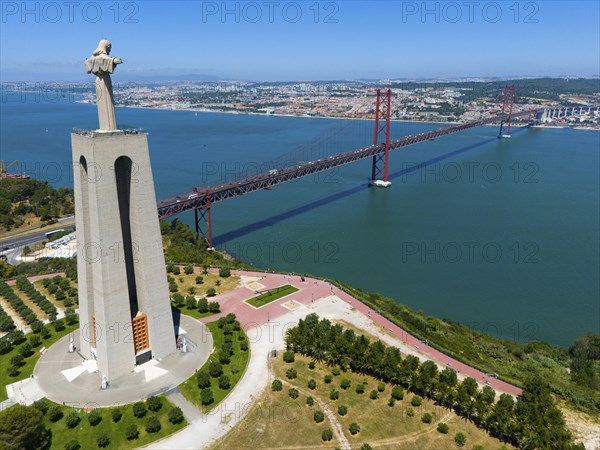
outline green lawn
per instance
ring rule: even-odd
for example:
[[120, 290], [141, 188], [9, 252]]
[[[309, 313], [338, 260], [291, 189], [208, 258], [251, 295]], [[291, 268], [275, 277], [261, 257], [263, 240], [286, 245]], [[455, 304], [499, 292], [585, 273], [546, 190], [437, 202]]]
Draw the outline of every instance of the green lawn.
[[[81, 420], [75, 428], [69, 428], [66, 423], [66, 416], [75, 409], [48, 401], [52, 405], [56, 405], [60, 407], [64, 414], [62, 418], [54, 423], [49, 420], [47, 413], [44, 419], [45, 424], [52, 432], [52, 442], [51, 449], [64, 450], [65, 444], [73, 440], [77, 440], [83, 449], [93, 449], [98, 448], [96, 441], [99, 435], [106, 434], [110, 440], [109, 449], [130, 449], [139, 447], [165, 437], [179, 430], [187, 425], [186, 420], [178, 424], [172, 424], [168, 419], [167, 414], [174, 406], [166, 397], [160, 395], [163, 405], [158, 412], [147, 411], [144, 418], [136, 418], [132, 413], [132, 404], [120, 407], [123, 414], [121, 419], [116, 423], [112, 420], [111, 413], [115, 408], [100, 408], [103, 420], [95, 426], [90, 425], [85, 411], [81, 410], [79, 413]], [[148, 433], [145, 429], [145, 418], [155, 415], [161, 423], [161, 431], [154, 433]], [[140, 435], [137, 439], [127, 440], [125, 436], [125, 429], [132, 424], [137, 426]]]
[[[201, 398], [201, 391], [197, 386], [196, 373], [179, 386], [182, 394], [204, 412], [207, 413], [217, 406], [233, 389], [242, 377], [246, 369], [250, 356], [250, 349], [244, 351], [240, 349], [240, 343], [239, 336], [243, 336], [247, 343], [247, 338], [243, 330], [241, 329], [232, 333], [234, 353], [229, 364], [223, 366], [223, 374], [229, 377], [231, 385], [229, 389], [223, 390], [218, 387], [218, 378], [212, 378], [212, 383], [211, 388], [213, 393], [214, 401], [209, 405], [202, 405]], [[213, 322], [206, 325], [211, 333], [216, 350], [198, 371], [205, 370], [207, 371], [211, 361], [219, 361], [219, 350], [224, 342], [225, 336], [223, 329], [218, 328], [218, 322]]]
[[[22, 380], [31, 376], [35, 366], [41, 355], [39, 351], [42, 347], [48, 348], [58, 340], [70, 332], [78, 329], [78, 324], [71, 326], [66, 326], [65, 330], [57, 332], [52, 325], [44, 325], [50, 332], [50, 336], [42, 341], [41, 345], [33, 349], [34, 354], [24, 359], [24, 364], [20, 367], [18, 375], [14, 377], [9, 376], [7, 372], [8, 368], [12, 365], [10, 361], [13, 357], [19, 353], [18, 349], [25, 343], [22, 343], [16, 346], [9, 352], [0, 356], [0, 401], [7, 400], [6, 385], [11, 384], [17, 381]], [[28, 342], [34, 334], [29, 332], [26, 336]]]
[[264, 293], [252, 298], [246, 300], [247, 303], [257, 308], [261, 307], [269, 303], [291, 294], [300, 290], [290, 285], [285, 285], [283, 286], [271, 289]]

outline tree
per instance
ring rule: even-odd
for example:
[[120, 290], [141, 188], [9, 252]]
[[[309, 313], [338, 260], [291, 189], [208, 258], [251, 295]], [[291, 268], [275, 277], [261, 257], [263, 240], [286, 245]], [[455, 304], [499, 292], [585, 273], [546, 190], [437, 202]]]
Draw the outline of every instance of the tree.
[[156, 416], [150, 416], [146, 418], [145, 423], [145, 428], [146, 432], [151, 433], [155, 433], [161, 430], [161, 426], [160, 422]]
[[214, 297], [216, 295], [216, 291], [213, 287], [207, 289], [206, 294], [207, 297]]
[[355, 391], [357, 394], [361, 394], [365, 392], [365, 387], [363, 383], [356, 385]]
[[63, 413], [62, 409], [57, 405], [53, 405], [55, 406], [51, 406], [48, 410], [48, 417], [51, 422], [56, 422], [62, 418], [64, 414]]
[[74, 411], [71, 411], [66, 417], [66, 425], [70, 428], [74, 428], [80, 423], [81, 419], [80, 415]]
[[297, 376], [297, 371], [293, 368], [291, 368], [286, 371], [286, 377], [289, 379], [295, 379]]
[[347, 378], [343, 378], [340, 384], [341, 388], [345, 390], [349, 388], [351, 385], [351, 380]]
[[422, 422], [428, 424], [429, 424], [432, 422], [433, 418], [433, 416], [429, 413], [424, 413], [422, 416]]
[[389, 397], [391, 398], [388, 401], [388, 406], [393, 407], [394, 407], [396, 401], [393, 397]]
[[380, 392], [384, 392], [385, 390], [385, 386], [386, 386], [384, 382], [379, 382], [378, 385], [377, 390]]
[[137, 426], [132, 424], [128, 426], [125, 430], [125, 435], [126, 439], [131, 440], [137, 439], [139, 436], [139, 432]]
[[455, 436], [454, 440], [457, 445], [457, 446], [462, 447], [465, 445], [466, 441], [466, 436], [462, 432], [458, 432]]
[[216, 378], [222, 375], [223, 373], [223, 369], [222, 364], [216, 361], [212, 361], [209, 365], [209, 373], [211, 377]]
[[114, 423], [115, 422], [116, 423], [120, 421], [122, 417], [122, 411], [120, 408], [116, 408], [111, 411], [111, 417]]
[[180, 275], [181, 273], [180, 267], [176, 265], [173, 268], [173, 272], [171, 272], [175, 275]]
[[219, 313], [220, 311], [220, 304], [217, 302], [208, 302], [208, 312], [215, 313]]
[[44, 425], [43, 415], [38, 409], [20, 404], [16, 404], [0, 413], [0, 440], [3, 449], [10, 450], [30, 450], [45, 449], [50, 446], [50, 434]]
[[168, 420], [173, 424], [178, 424], [182, 422], [184, 420], [184, 416], [181, 409], [178, 407], [174, 407], [169, 411], [168, 416]]
[[229, 268], [221, 268], [219, 271], [219, 276], [223, 278], [226, 278], [231, 276], [231, 273]]
[[289, 363], [293, 363], [295, 360], [295, 353], [292, 351], [285, 351], [283, 355], [283, 358], [284, 362]]
[[368, 443], [364, 443], [361, 447], [360, 450], [372, 450], [372, 448]]
[[325, 417], [323, 412], [320, 410], [316, 410], [313, 415], [313, 418], [316, 423], [319, 423], [323, 421]]
[[422, 403], [422, 399], [420, 396], [416, 395], [414, 395], [411, 399], [411, 405], [415, 407], [419, 407]]
[[325, 375], [324, 379], [325, 383], [329, 384], [330, 383], [334, 380], [333, 379], [332, 375], [328, 374], [326, 375]]
[[208, 302], [206, 298], [203, 297], [198, 300], [197, 305], [198, 311], [203, 314], [204, 313], [208, 312]]
[[42, 399], [34, 401], [32, 405], [30, 405], [40, 411], [43, 415], [46, 415], [50, 407], [50, 403], [46, 398], [42, 398]]
[[298, 398], [299, 394], [298, 390], [294, 388], [290, 388], [288, 392], [289, 397], [293, 399], [294, 399]]
[[36, 348], [40, 346], [41, 345], [41, 341], [40, 336], [44, 334], [44, 332], [48, 332], [46, 328], [42, 328], [39, 335], [32, 335], [29, 340], [29, 344], [32, 348]]
[[449, 432], [449, 428], [447, 424], [446, 423], [440, 422], [437, 427], [437, 431], [443, 434], [447, 434]]
[[314, 403], [314, 400], [312, 396], [307, 396], [306, 403], [309, 407], [312, 407]]
[[199, 275], [197, 277], [196, 275], [195, 282], [197, 284], [202, 284], [204, 283], [204, 279], [203, 276]]
[[183, 307], [185, 303], [185, 299], [183, 295], [177, 292], [172, 296], [172, 299], [174, 303], [177, 308], [181, 308]]
[[231, 385], [229, 377], [225, 375], [223, 375], [219, 377], [219, 388], [223, 390], [225, 390], [229, 389]]
[[372, 390], [370, 393], [370, 399], [375, 400], [378, 398], [378, 394], [379, 394], [377, 390]]
[[196, 379], [197, 377], [197, 382], [198, 388], [203, 389], [211, 387], [211, 378], [209, 374], [209, 373], [204, 370], [202, 370], [197, 373]]
[[322, 433], [322, 440], [327, 442], [333, 439], [333, 434], [331, 430], [329, 429], [324, 429]]
[[208, 405], [212, 403], [213, 403], [214, 399], [213, 393], [211, 389], [210, 388], [206, 388], [201, 390], [201, 403], [204, 405]]
[[21, 355], [26, 358], [26, 357], [30, 356], [33, 352], [30, 344], [26, 342], [20, 348], [19, 346], [19, 350], [18, 350]]
[[23, 365], [24, 363], [24, 359], [23, 355], [19, 354], [16, 354], [16, 355], [12, 357], [10, 361], [13, 366], [19, 367]]
[[186, 297], [186, 307], [188, 310], [192, 310], [197, 308], [197, 303], [196, 299], [192, 296], [191, 295]]
[[64, 449], [67, 450], [78, 450], [82, 447], [81, 446], [77, 440], [74, 439], [69, 441], [64, 445]]
[[97, 445], [99, 448], [103, 448], [107, 447], [110, 443], [110, 439], [106, 433], [103, 433], [99, 435], [96, 441]]
[[149, 410], [153, 412], [157, 412], [158, 411], [162, 408], [163, 404], [161, 398], [156, 396], [152, 396], [147, 399], [146, 400], [146, 404]]
[[350, 424], [349, 429], [349, 430], [352, 435], [356, 435], [359, 431], [360, 433], [360, 426], [355, 422], [354, 422]]
[[136, 418], [141, 418], [145, 416], [147, 412], [146, 406], [144, 402], [137, 402], [133, 404], [133, 413]]
[[91, 426], [95, 426], [99, 424], [102, 420], [102, 416], [100, 410], [96, 409], [93, 409], [88, 415], [88, 422], [89, 422]]
[[340, 416], [344, 416], [346, 415], [348, 410], [347, 406], [343, 405], [340, 405], [338, 408], [338, 413]]
[[330, 400], [334, 400], [334, 401], [339, 399], [339, 391], [335, 389], [332, 388], [330, 391], [330, 395], [329, 396]]
[[307, 384], [308, 388], [312, 390], [316, 389], [317, 385], [317, 384], [316, 380], [312, 379], [310, 379]]
[[194, 269], [192, 265], [186, 265], [184, 269], [185, 274], [190, 275], [194, 272]]
[[271, 389], [272, 387], [272, 391], [277, 392], [282, 390], [283, 386], [281, 380], [276, 379], [272, 382]]

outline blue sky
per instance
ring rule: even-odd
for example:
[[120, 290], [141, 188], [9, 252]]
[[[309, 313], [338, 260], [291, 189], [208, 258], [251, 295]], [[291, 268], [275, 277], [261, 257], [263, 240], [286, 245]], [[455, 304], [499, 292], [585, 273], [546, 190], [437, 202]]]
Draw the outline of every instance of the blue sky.
[[311, 1], [201, 2], [191, 1], [85, 2], [37, 2], [1, 1], [2, 11], [0, 26], [0, 69], [3, 81], [22, 80], [69, 80], [85, 79], [83, 60], [90, 55], [102, 37], [113, 42], [113, 54], [125, 60], [114, 79], [150, 75], [204, 74], [226, 79], [269, 80], [312, 80], [325, 79], [483, 77], [596, 75], [600, 74], [600, 1], [492, 1], [430, 2], [396, 1], [371, 2], [353, 1]]

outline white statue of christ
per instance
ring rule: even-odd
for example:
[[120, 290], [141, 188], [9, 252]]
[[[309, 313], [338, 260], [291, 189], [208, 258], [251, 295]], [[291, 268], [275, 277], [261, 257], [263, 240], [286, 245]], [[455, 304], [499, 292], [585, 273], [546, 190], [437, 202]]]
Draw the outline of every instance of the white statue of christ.
[[111, 43], [107, 40], [101, 40], [93, 55], [85, 61], [86, 69], [87, 73], [93, 73], [96, 77], [96, 92], [99, 123], [99, 129], [103, 131], [112, 131], [116, 130], [116, 120], [113, 96], [112, 82], [110, 76], [115, 70], [117, 65], [124, 62], [119, 58], [109, 56], [111, 48]]

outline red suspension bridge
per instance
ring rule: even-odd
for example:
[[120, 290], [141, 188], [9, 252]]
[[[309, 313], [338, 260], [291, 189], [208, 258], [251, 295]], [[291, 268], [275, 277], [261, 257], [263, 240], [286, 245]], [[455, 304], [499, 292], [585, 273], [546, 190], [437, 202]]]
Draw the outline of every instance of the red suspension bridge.
[[[487, 124], [500, 123], [500, 132], [498, 137], [510, 137], [510, 124], [513, 119], [526, 119], [530, 123], [539, 118], [546, 108], [531, 109], [513, 113], [514, 87], [505, 86], [502, 111], [501, 115], [445, 127], [416, 135], [411, 135], [390, 141], [391, 90], [377, 90], [373, 145], [321, 158], [317, 160], [287, 165], [281, 168], [268, 170], [261, 174], [205, 188], [194, 187], [192, 191], [178, 196], [159, 201], [157, 205], [159, 218], [163, 219], [187, 211], [194, 211], [196, 231], [205, 236], [209, 248], [213, 245], [212, 238], [211, 209], [215, 203], [259, 190], [270, 189], [277, 185], [367, 158], [372, 158], [371, 184], [382, 186], [390, 186], [388, 178], [389, 152], [398, 149], [421, 142], [435, 139], [444, 136]], [[507, 123], [507, 133], [503, 130]]]

